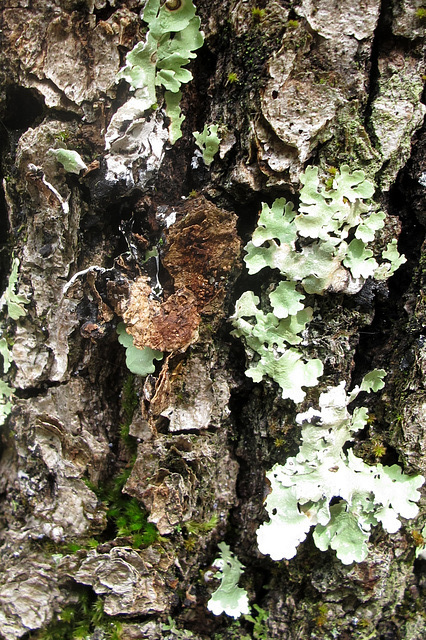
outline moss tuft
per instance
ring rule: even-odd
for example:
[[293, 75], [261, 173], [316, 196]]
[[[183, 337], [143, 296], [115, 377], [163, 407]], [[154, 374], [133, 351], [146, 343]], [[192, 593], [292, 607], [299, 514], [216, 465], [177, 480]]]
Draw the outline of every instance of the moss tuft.
[[287, 28], [290, 30], [296, 29], [299, 25], [299, 21], [297, 20], [289, 20], [287, 23]]
[[97, 629], [102, 629], [102, 638], [105, 640], [121, 640], [121, 625], [119, 621], [105, 614], [103, 602], [102, 598], [96, 598], [91, 590], [85, 587], [79, 587], [75, 589], [77, 597], [77, 601], [75, 605], [70, 605], [64, 608], [51, 622], [47, 627], [30, 634], [29, 640], [75, 640], [88, 638]]
[[253, 7], [251, 11], [252, 18], [253, 22], [258, 23], [265, 17], [265, 9], [263, 9], [259, 7]]

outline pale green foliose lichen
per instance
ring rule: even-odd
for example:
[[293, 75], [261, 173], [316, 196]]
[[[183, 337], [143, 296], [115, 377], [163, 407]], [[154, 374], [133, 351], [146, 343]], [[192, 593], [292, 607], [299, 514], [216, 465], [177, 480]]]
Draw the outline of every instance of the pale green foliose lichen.
[[[307, 293], [321, 294], [328, 289], [343, 288], [341, 281], [345, 275], [346, 280], [364, 280], [379, 271], [379, 278], [386, 272], [389, 276], [405, 259], [399, 255], [392, 242], [382, 254], [383, 263], [380, 268], [367, 244], [373, 241], [376, 233], [384, 226], [385, 214], [377, 210], [371, 199], [374, 192], [374, 185], [366, 179], [363, 170], [351, 173], [347, 165], [343, 165], [335, 177], [331, 190], [320, 183], [317, 167], [308, 167], [301, 176], [302, 188], [300, 194], [299, 213], [294, 210], [292, 203], [287, 203], [284, 198], [277, 199], [270, 208], [264, 203], [252, 240], [246, 247], [247, 254], [245, 260], [250, 274], [256, 273], [266, 266], [279, 269], [281, 275], [294, 282], [300, 282]], [[342, 265], [349, 271], [344, 275]], [[355, 237], [347, 241], [350, 234]]]
[[180, 91], [173, 93], [169, 91], [165, 93], [166, 113], [170, 120], [169, 131], [169, 139], [172, 146], [179, 139], [182, 137], [182, 132], [181, 127], [185, 118], [182, 114], [180, 108], [180, 102], [182, 95]]
[[0, 310], [5, 306], [7, 307], [7, 316], [12, 319], [16, 320], [26, 315], [26, 312], [23, 305], [29, 304], [29, 300], [26, 295], [16, 293], [15, 291], [18, 278], [19, 259], [14, 258], [12, 264], [12, 270], [8, 280], [8, 284], [0, 300]]
[[258, 359], [252, 360], [246, 374], [256, 382], [260, 382], [265, 374], [279, 383], [283, 397], [291, 399], [297, 403], [303, 400], [305, 393], [302, 387], [316, 386], [323, 371], [323, 365], [319, 359], [307, 359], [295, 346], [302, 342], [302, 333], [313, 315], [312, 307], [300, 308], [300, 300], [304, 298], [293, 289], [277, 289], [269, 296], [273, 313], [265, 313], [257, 307], [261, 300], [250, 291], [245, 292], [236, 303], [235, 313], [232, 319], [234, 327], [233, 335], [244, 338], [245, 343], [252, 353], [257, 355]]
[[193, 132], [197, 146], [201, 149], [205, 164], [209, 166], [213, 161], [215, 154], [218, 152], [221, 139], [218, 133], [218, 125], [210, 124], [212, 125], [205, 125], [203, 130], [200, 134], [198, 131]]
[[375, 188], [362, 171], [351, 172], [346, 164], [336, 172], [331, 189], [320, 183], [318, 168], [310, 167], [302, 174], [299, 211], [295, 210], [293, 204], [282, 198], [275, 200], [271, 207], [264, 203], [252, 239], [246, 246], [245, 261], [250, 274], [255, 274], [267, 267], [278, 270], [283, 279], [269, 295], [269, 305], [273, 312], [265, 313], [259, 309], [260, 299], [251, 292], [245, 292], [237, 302], [235, 312], [231, 319], [234, 326], [233, 335], [244, 339], [251, 362], [246, 374], [259, 383], [265, 375], [277, 381], [284, 397], [300, 403], [305, 397], [304, 387], [316, 386], [324, 370], [319, 359], [310, 359], [298, 345], [302, 342], [302, 335], [313, 316], [312, 307], [304, 307], [305, 294], [323, 294], [327, 291], [354, 293], [359, 291], [367, 278], [386, 279], [406, 260], [396, 249], [396, 240], [392, 240], [383, 252], [379, 264], [367, 244], [374, 241], [376, 232], [384, 226], [385, 213], [379, 211], [371, 199]]
[[12, 409], [12, 404], [11, 399], [15, 389], [11, 387], [6, 383], [2, 380], [0, 380], [0, 426], [3, 425], [7, 417], [10, 413]]
[[181, 85], [192, 80], [192, 73], [184, 67], [197, 56], [194, 52], [203, 45], [204, 37], [200, 29], [200, 19], [195, 15], [196, 9], [191, 0], [172, 1], [166, 2], [160, 6], [160, 0], [148, 0], [142, 19], [149, 25], [145, 41], [141, 41], [126, 55], [126, 64], [119, 72], [117, 78], [126, 80], [137, 93], [137, 98], [146, 99], [147, 108], [157, 103], [156, 87], [163, 86], [165, 90], [166, 112], [171, 121], [170, 130], [170, 140], [173, 145], [181, 136], [181, 124], [184, 119], [179, 108]]
[[312, 409], [297, 415], [296, 420], [302, 427], [302, 443], [297, 455], [288, 459], [284, 465], [276, 464], [267, 475], [272, 486], [265, 505], [271, 520], [258, 528], [257, 535], [259, 548], [262, 553], [270, 555], [273, 560], [290, 559], [296, 555], [298, 546], [305, 538], [310, 529], [314, 527], [313, 540], [320, 550], [333, 549], [344, 565], [363, 561], [368, 553], [368, 542], [372, 527], [380, 523], [387, 532], [394, 533], [402, 526], [399, 517], [414, 518], [418, 512], [419, 489], [425, 480], [422, 476], [411, 477], [404, 474], [399, 466], [367, 465], [345, 446], [355, 432], [363, 429], [367, 422], [368, 410], [358, 406], [351, 415], [347, 405], [356, 398], [360, 391], [376, 391], [383, 387], [384, 370], [373, 370], [363, 380], [362, 385], [346, 395], [344, 382], [320, 395], [319, 410]]
[[246, 590], [237, 586], [244, 567], [242, 564], [230, 551], [230, 547], [223, 541], [218, 545], [221, 552], [219, 557], [213, 563], [219, 570], [215, 576], [221, 579], [221, 584], [213, 594], [208, 602], [207, 607], [214, 615], [219, 615], [223, 613], [236, 619], [243, 614], [249, 614], [250, 610], [248, 596]]
[[74, 150], [69, 150], [61, 148], [56, 149], [50, 148], [48, 151], [49, 154], [54, 156], [57, 161], [63, 165], [64, 169], [68, 172], [72, 173], [79, 174], [82, 169], [87, 169], [87, 165], [84, 162], [79, 154]]
[[[6, 306], [6, 317], [16, 321], [27, 314], [23, 305], [29, 304], [29, 299], [25, 295], [16, 293], [16, 287], [18, 280], [18, 274], [19, 260], [15, 257], [12, 262], [12, 270], [8, 280], [8, 284], [0, 300], [0, 311]], [[11, 399], [15, 389], [9, 386], [4, 380], [0, 380], [0, 425], [3, 425], [12, 408], [12, 403]], [[0, 351], [3, 361], [3, 373], [8, 373], [13, 360], [6, 337], [3, 334], [0, 340]]]
[[0, 340], [0, 354], [3, 359], [3, 372], [6, 373], [9, 371], [12, 361], [12, 357], [6, 338], [3, 336]]
[[126, 349], [126, 365], [130, 372], [142, 376], [146, 376], [155, 371], [155, 365], [154, 360], [161, 360], [164, 354], [160, 351], [151, 349], [149, 346], [142, 349], [135, 347], [133, 343], [133, 337], [127, 333], [126, 328], [124, 323], [118, 323], [117, 330], [119, 343], [123, 345]]

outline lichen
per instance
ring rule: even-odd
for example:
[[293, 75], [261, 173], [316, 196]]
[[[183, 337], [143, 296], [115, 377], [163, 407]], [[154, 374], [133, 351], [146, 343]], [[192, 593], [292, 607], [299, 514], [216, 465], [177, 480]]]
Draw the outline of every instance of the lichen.
[[327, 291], [355, 293], [361, 289], [367, 278], [374, 277], [379, 280], [387, 279], [406, 259], [397, 252], [396, 240], [392, 240], [382, 253], [382, 261], [380, 266], [368, 245], [373, 242], [377, 231], [383, 227], [385, 216], [371, 200], [374, 190], [373, 184], [366, 179], [363, 171], [351, 172], [346, 164], [334, 173], [331, 185], [321, 185], [316, 167], [308, 167], [301, 177], [302, 186], [298, 213], [283, 197], [275, 200], [271, 207], [264, 203], [251, 241], [246, 246], [245, 260], [250, 274], [255, 274], [267, 267], [278, 270], [284, 278], [268, 296], [272, 312], [266, 313], [259, 309], [260, 299], [248, 290], [237, 300], [235, 312], [231, 318], [234, 326], [233, 335], [244, 339], [252, 361], [246, 373], [257, 383], [266, 375], [276, 381], [281, 388], [283, 397], [300, 403], [306, 395], [302, 387], [316, 386], [323, 371], [322, 361], [310, 359], [298, 345], [302, 343], [302, 335], [313, 316], [313, 307], [304, 306], [305, 295], [297, 288], [301, 286], [306, 294], [323, 294]]
[[157, 103], [156, 87], [161, 86], [165, 87], [166, 112], [171, 121], [170, 132], [170, 140], [173, 145], [181, 136], [181, 124], [184, 118], [181, 114], [179, 106], [181, 85], [190, 82], [194, 76], [185, 66], [196, 57], [195, 51], [203, 45], [204, 39], [200, 27], [200, 20], [195, 14], [196, 9], [191, 0], [182, 0], [177, 4], [167, 2], [160, 6], [160, 0], [148, 0], [142, 18], [149, 25], [145, 42], [140, 42], [126, 55], [126, 64], [119, 72], [117, 78], [126, 80], [137, 93], [137, 98], [143, 101], [146, 110]]
[[124, 323], [120, 323], [117, 327], [117, 332], [119, 336], [119, 341], [126, 349], [126, 365], [130, 372], [141, 376], [145, 376], [155, 371], [155, 367], [154, 360], [160, 360], [164, 357], [161, 351], [152, 349], [148, 346], [141, 348], [134, 347], [134, 341], [132, 337], [127, 331]]
[[55, 157], [56, 160], [63, 165], [65, 171], [72, 173], [79, 174], [83, 169], [87, 169], [87, 166], [84, 162], [79, 154], [74, 150], [69, 150], [61, 148], [55, 149], [51, 147], [48, 151], [49, 154]]
[[206, 607], [215, 615], [219, 615], [223, 612], [232, 617], [237, 618], [243, 614], [249, 614], [249, 607], [248, 596], [246, 590], [237, 586], [244, 566], [241, 563], [230, 551], [229, 547], [226, 543], [222, 542], [218, 545], [221, 552], [219, 557], [213, 563], [219, 570], [215, 577], [221, 578], [221, 584], [212, 595]]
[[[2, 366], [4, 374], [8, 373], [13, 361], [13, 355], [9, 347], [6, 325], [9, 319], [16, 321], [25, 316], [27, 312], [23, 306], [31, 302], [26, 295], [16, 293], [16, 287], [18, 280], [19, 259], [13, 258], [11, 271], [6, 289], [0, 299], [0, 311], [3, 315], [2, 322], [2, 327], [0, 330], [0, 351], [3, 361]], [[4, 424], [12, 409], [12, 397], [15, 390], [3, 380], [0, 380], [0, 426]], [[6, 313], [2, 312], [6, 307]]]
[[384, 529], [390, 533], [395, 533], [401, 526], [398, 516], [413, 518], [419, 513], [416, 503], [420, 497], [419, 488], [425, 482], [422, 476], [410, 477], [404, 474], [398, 465], [387, 467], [380, 464], [369, 466], [355, 456], [352, 449], [345, 450], [353, 433], [362, 430], [368, 421], [368, 410], [360, 406], [350, 414], [347, 407], [361, 391], [368, 392], [383, 388], [384, 370], [375, 370], [365, 376], [360, 386], [347, 395], [344, 383], [321, 394], [319, 401], [320, 411], [312, 409], [296, 416], [296, 422], [302, 425], [302, 443], [297, 456], [288, 458], [285, 465], [275, 465], [267, 475], [272, 489], [265, 503], [271, 521], [260, 526], [257, 533], [259, 548], [262, 553], [269, 554], [274, 560], [289, 559], [296, 555], [298, 545], [304, 540], [311, 527], [315, 527], [313, 537], [316, 546], [321, 550], [334, 549], [339, 559], [345, 564], [362, 561], [366, 558], [371, 527], [381, 523]]
[[212, 124], [208, 125], [206, 124], [202, 132], [195, 131], [193, 133], [197, 146], [201, 149], [204, 161], [207, 166], [211, 165], [215, 156], [219, 149], [220, 141], [221, 140], [218, 132], [219, 126]]

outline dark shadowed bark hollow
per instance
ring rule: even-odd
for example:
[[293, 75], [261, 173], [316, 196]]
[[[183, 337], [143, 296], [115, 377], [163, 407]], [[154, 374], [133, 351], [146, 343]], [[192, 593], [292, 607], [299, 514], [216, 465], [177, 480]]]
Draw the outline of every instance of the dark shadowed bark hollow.
[[[320, 552], [309, 533], [293, 559], [276, 561], [258, 551], [256, 531], [268, 518], [263, 501], [269, 490], [264, 472], [298, 452], [301, 430], [295, 414], [318, 406], [319, 394], [343, 381], [350, 389], [375, 367], [387, 371], [385, 388], [364, 400], [370, 416], [365, 427], [354, 435], [353, 450], [369, 464], [400, 465], [407, 475], [426, 474], [426, 270], [423, 256], [426, 176], [424, 112], [424, 34], [426, 11], [420, 0], [194, 0], [205, 40], [188, 65], [194, 80], [182, 85], [183, 137], [170, 144], [163, 88], [157, 86], [157, 105], [138, 112], [127, 81], [115, 79], [128, 51], [145, 38], [144, 0], [3, 0], [0, 18], [0, 243], [1, 286], [5, 291], [13, 265], [19, 264], [15, 293], [27, 297], [15, 319], [1, 309], [3, 355], [4, 382], [14, 389], [11, 410], [0, 431], [0, 638], [5, 640], [63, 638], [119, 639], [300, 639], [419, 640], [426, 637], [425, 556], [420, 553], [425, 522], [424, 487], [418, 514], [392, 535], [376, 525], [368, 543], [368, 556], [361, 562], [344, 565], [332, 550]], [[262, 205], [282, 196], [297, 206], [301, 171], [314, 164], [326, 181], [343, 163], [360, 170], [377, 186], [374, 198], [387, 217], [372, 246], [376, 255], [394, 238], [407, 260], [390, 279], [378, 283], [369, 277], [354, 295], [326, 290], [314, 297], [314, 317], [304, 334], [303, 349], [323, 362], [323, 374], [299, 405], [282, 397], [278, 385], [267, 377], [256, 383], [245, 374], [250, 359], [241, 340], [231, 335], [235, 301], [248, 289], [265, 299], [278, 277], [272, 268], [249, 277], [243, 258]], [[218, 584], [211, 567], [224, 540], [246, 568], [239, 584], [247, 590], [256, 622], [211, 614], [205, 606]], [[124, 320], [137, 347], [161, 351], [146, 378], [128, 373], [125, 348], [118, 342], [117, 325]], [[218, 124], [221, 143], [212, 163], [206, 164], [192, 134], [207, 124]], [[51, 149], [77, 150], [88, 169], [67, 172]]]

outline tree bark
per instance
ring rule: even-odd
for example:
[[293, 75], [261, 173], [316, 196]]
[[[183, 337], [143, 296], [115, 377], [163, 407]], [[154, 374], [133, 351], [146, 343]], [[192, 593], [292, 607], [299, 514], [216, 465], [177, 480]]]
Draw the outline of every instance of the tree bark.
[[[294, 559], [275, 562], [257, 548], [256, 529], [268, 519], [263, 503], [268, 491], [265, 472], [297, 453], [301, 437], [295, 414], [317, 404], [319, 393], [345, 380], [348, 389], [375, 367], [387, 370], [386, 387], [368, 399], [370, 420], [352, 446], [367, 463], [400, 464], [406, 474], [426, 474], [425, 308], [423, 252], [425, 216], [424, 39], [425, 11], [417, 0], [279, 1], [195, 0], [205, 41], [190, 65], [194, 80], [182, 86], [183, 136], [173, 145], [168, 142], [168, 123], [160, 87], [157, 106], [148, 113], [131, 112], [129, 84], [115, 79], [128, 51], [145, 38], [144, 3], [136, 0], [5, 0], [0, 30], [1, 280], [4, 291], [15, 259], [20, 260], [16, 293], [27, 298], [16, 320], [1, 309], [1, 329], [13, 361], [2, 377], [14, 389], [12, 410], [1, 428], [0, 521], [0, 637], [9, 640], [20, 638], [230, 638], [340, 638], [416, 640], [425, 637], [425, 556], [419, 555], [425, 522], [424, 489], [419, 514], [391, 535], [375, 527], [364, 562], [343, 566], [333, 551], [319, 552], [309, 535]], [[266, 378], [258, 384], [245, 375], [247, 359], [242, 341], [231, 335], [235, 302], [246, 289], [266, 293], [274, 278], [273, 269], [250, 278], [242, 261], [262, 204], [283, 196], [297, 205], [301, 171], [313, 164], [326, 179], [343, 164], [362, 171], [377, 187], [374, 197], [387, 216], [376, 248], [395, 238], [407, 261], [386, 284], [368, 280], [356, 295], [327, 291], [317, 298], [314, 319], [306, 338], [311, 353], [322, 360], [325, 373], [300, 406], [282, 399], [277, 384]], [[205, 606], [218, 584], [211, 566], [224, 539], [246, 568], [240, 584], [247, 590], [257, 623], [210, 614]], [[124, 318], [136, 346], [161, 351], [147, 376], [130, 374], [116, 328]], [[192, 135], [208, 124], [219, 124], [221, 143], [211, 165], [205, 163]], [[68, 173], [49, 149], [77, 150], [87, 167], [79, 173]]]

